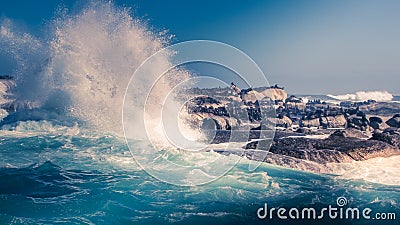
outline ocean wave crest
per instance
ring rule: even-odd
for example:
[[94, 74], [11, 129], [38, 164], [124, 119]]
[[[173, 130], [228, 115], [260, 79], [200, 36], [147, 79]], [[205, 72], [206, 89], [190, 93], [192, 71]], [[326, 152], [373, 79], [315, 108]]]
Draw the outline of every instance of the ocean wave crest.
[[393, 97], [393, 95], [387, 91], [360, 91], [352, 94], [336, 95], [328, 94], [327, 96], [343, 101], [362, 101], [373, 100], [381, 102], [384, 101], [392, 101]]

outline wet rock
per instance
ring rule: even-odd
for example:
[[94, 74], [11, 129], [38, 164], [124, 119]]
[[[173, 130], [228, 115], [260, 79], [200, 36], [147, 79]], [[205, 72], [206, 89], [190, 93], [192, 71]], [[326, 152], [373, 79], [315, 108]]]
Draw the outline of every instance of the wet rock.
[[352, 128], [347, 128], [349, 129], [339, 130], [336, 131], [330, 135], [332, 137], [334, 136], [339, 137], [354, 138], [365, 139], [369, 137], [359, 130]]
[[365, 116], [354, 116], [354, 115], [347, 118], [347, 126], [351, 128], [355, 128], [359, 130], [364, 131], [368, 130], [369, 122], [366, 118]]
[[400, 128], [400, 114], [397, 114], [395, 115], [390, 119], [387, 121], [386, 120], [386, 124], [390, 126], [390, 127], [399, 128]]
[[379, 123], [375, 121], [371, 122], [370, 121], [370, 125], [373, 129], [377, 130], [381, 128], [381, 123]]
[[350, 126], [355, 126], [359, 127], [363, 125], [363, 119], [362, 117], [354, 116], [352, 117], [350, 117], [347, 119]]
[[400, 148], [400, 135], [397, 131], [397, 133], [393, 132], [394, 133], [388, 132], [385, 132], [381, 133], [374, 133], [371, 139], [372, 140], [376, 140], [385, 142], [398, 148]]
[[396, 134], [400, 135], [400, 129], [398, 128], [394, 128], [390, 127], [385, 129], [384, 128], [383, 133], [387, 133], [392, 134], [390, 135]]
[[399, 148], [384, 141], [372, 139], [373, 140], [365, 140], [349, 136], [351, 135], [352, 131], [339, 131], [324, 139], [296, 138], [284, 138], [274, 141], [271, 146], [268, 145], [272, 142], [262, 140], [249, 143], [244, 147], [247, 149], [269, 150], [269, 152], [280, 155], [288, 156], [294, 158], [312, 161], [319, 163], [340, 162], [360, 161], [378, 157], [386, 157], [400, 154]]
[[190, 114], [191, 119], [189, 120], [191, 125], [194, 127], [200, 127], [205, 130], [229, 130], [234, 126], [238, 126], [238, 122], [236, 118], [223, 116], [219, 116], [212, 113], [198, 113], [194, 114]]
[[358, 108], [350, 108], [348, 109], [347, 109], [346, 113], [349, 115], [356, 115], [359, 110]]
[[370, 123], [373, 123], [374, 122], [379, 124], [383, 122], [383, 120], [379, 117], [375, 116], [371, 116], [369, 119]]

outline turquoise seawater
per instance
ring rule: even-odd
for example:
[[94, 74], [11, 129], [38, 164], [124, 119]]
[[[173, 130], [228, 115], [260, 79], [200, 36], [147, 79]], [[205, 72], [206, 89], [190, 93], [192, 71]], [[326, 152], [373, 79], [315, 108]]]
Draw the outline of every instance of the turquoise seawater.
[[77, 127], [58, 127], [46, 122], [35, 122], [36, 129], [19, 129], [12, 131], [0, 130], [0, 224], [283, 224], [398, 224], [398, 219], [389, 221], [345, 219], [301, 220], [281, 220], [277, 218], [260, 220], [257, 216], [257, 210], [266, 203], [271, 207], [299, 208], [312, 207], [319, 209], [331, 205], [337, 207], [337, 197], [345, 197], [348, 201], [347, 207], [371, 208], [374, 212], [394, 212], [400, 215], [400, 186], [376, 184], [360, 180], [346, 180], [333, 175], [324, 175], [308, 173], [267, 164], [263, 164], [254, 171], [248, 171], [248, 160], [242, 160], [229, 173], [217, 180], [205, 185], [189, 187], [184, 187], [167, 184], [152, 177], [138, 167], [132, 158], [123, 139], [109, 134], [100, 134], [86, 130], [82, 131]]
[[[393, 213], [400, 218], [400, 186], [398, 158], [387, 161], [374, 160], [371, 164], [353, 165], [350, 174], [355, 173], [355, 177], [310, 173], [262, 163], [255, 171], [249, 171], [249, 160], [243, 159], [225, 175], [210, 183], [198, 186], [186, 187], [168, 184], [151, 176], [137, 165], [122, 137], [100, 131], [121, 132], [121, 115], [124, 110], [124, 118], [131, 118], [133, 123], [143, 121], [152, 128], [149, 132], [160, 133], [159, 120], [160, 115], [172, 121], [176, 115], [164, 114], [161, 105], [166, 105], [164, 100], [177, 87], [196, 75], [180, 66], [177, 70], [170, 68], [178, 51], [167, 51], [154, 61], [149, 70], [133, 84], [136, 95], [125, 93], [134, 72], [153, 54], [182, 37], [175, 39], [173, 34], [151, 25], [152, 18], [135, 17], [134, 9], [114, 5], [114, 1], [90, 1], [69, 9], [61, 4], [55, 12], [46, 12], [47, 18], [42, 18], [39, 11], [35, 11], [43, 26], [29, 27], [29, 17], [17, 19], [0, 18], [0, 47], [3, 66], [14, 79], [5, 81], [0, 87], [0, 106], [6, 110], [0, 109], [0, 224], [220, 224], [399, 224], [399, 220], [331, 219], [327, 216], [319, 220], [306, 220], [270, 218], [259, 219], [256, 213], [266, 205], [271, 208], [297, 208], [312, 207], [318, 210], [330, 205], [336, 207], [338, 197], [345, 198], [348, 203], [341, 208], [351, 207], [371, 208], [373, 213]], [[214, 76], [225, 81], [227, 85], [234, 80], [247, 80], [235, 73], [235, 77]], [[214, 152], [202, 152], [199, 158], [210, 159], [219, 154]], [[131, 147], [147, 152], [136, 140], [130, 140]], [[179, 177], [178, 171], [171, 169], [168, 173], [169, 178]], [[147, 132], [139, 128], [132, 133], [138, 134], [137, 139]], [[152, 80], [161, 73], [165, 74], [165, 79]], [[94, 130], [84, 129], [74, 123], [84, 124]], [[226, 157], [228, 162], [239, 157], [230, 155]], [[184, 157], [172, 155], [171, 159], [180, 160]], [[199, 74], [211, 74], [206, 70], [195, 72]], [[233, 68], [241, 67], [236, 58]], [[333, 100], [325, 96], [316, 96], [326, 100]], [[147, 96], [146, 101], [135, 98]], [[163, 151], [167, 154], [175, 154], [169, 151]], [[271, 86], [267, 84], [256, 84], [262, 86]], [[212, 48], [211, 53], [219, 50]], [[362, 179], [368, 176], [374, 179]]]

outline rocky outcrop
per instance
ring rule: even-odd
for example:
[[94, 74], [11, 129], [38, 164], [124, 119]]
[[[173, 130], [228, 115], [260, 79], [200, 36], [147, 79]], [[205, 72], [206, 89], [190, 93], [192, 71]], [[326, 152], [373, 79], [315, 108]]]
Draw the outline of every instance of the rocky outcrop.
[[382, 133], [374, 133], [371, 139], [372, 140], [376, 140], [385, 142], [398, 148], [400, 148], [400, 129], [396, 129], [390, 128], [389, 129], [385, 129]]
[[[400, 126], [400, 117], [393, 117], [385, 123], [382, 118], [388, 118], [387, 115], [377, 115], [370, 112], [385, 112], [389, 113], [400, 109], [400, 103], [397, 107], [395, 103], [382, 103], [373, 101], [359, 102], [351, 102], [339, 105], [319, 100], [314, 100], [304, 103], [302, 99], [295, 96], [288, 97], [286, 92], [283, 88], [276, 86], [241, 89], [232, 83], [231, 87], [203, 89], [195, 88], [186, 93], [195, 96], [199, 96], [188, 109], [189, 113], [196, 114], [204, 120], [204, 115], [208, 115], [214, 119], [219, 129], [229, 129], [236, 124], [247, 126], [246, 124], [251, 124], [251, 128], [258, 127], [263, 121], [268, 120], [279, 127], [290, 128], [297, 128], [297, 127], [326, 129], [329, 128], [353, 128], [368, 133], [374, 131], [381, 131], [387, 128], [389, 125], [396, 128]], [[225, 120], [231, 116], [236, 117], [236, 121]], [[220, 100], [216, 101], [208, 96], [212, 96]], [[274, 109], [274, 113], [264, 113], [272, 110], [270, 109]], [[275, 115], [286, 115], [280, 117]]]
[[301, 98], [298, 98], [292, 95], [293, 96], [291, 96], [285, 100], [285, 107], [288, 109], [293, 109], [304, 110], [306, 106], [306, 105]]
[[267, 97], [273, 100], [278, 100], [285, 101], [287, 97], [287, 94], [285, 90], [281, 88], [269, 87], [271, 88], [267, 88], [264, 90], [260, 91], [260, 93], [265, 97], [263, 98]]
[[248, 144], [244, 147], [248, 149], [269, 150], [270, 153], [287, 156], [294, 158], [316, 162], [321, 164], [333, 162], [346, 162], [367, 160], [368, 159], [378, 157], [386, 157], [400, 154], [400, 151], [396, 145], [390, 144], [388, 142], [374, 139], [366, 140], [348, 136], [351, 132], [343, 131], [337, 131], [325, 139], [295, 138], [284, 138], [274, 141], [270, 147], [271, 140], [267, 140], [255, 141]]
[[369, 119], [370, 123], [375, 123], [375, 122], [380, 124], [381, 123], [383, 122], [382, 118], [375, 116], [371, 116]]
[[400, 112], [400, 103], [398, 102], [377, 102], [369, 104], [360, 106], [359, 105], [359, 110], [371, 115], [379, 115], [392, 116], [392, 115]]
[[347, 118], [347, 121], [348, 127], [353, 128], [355, 128], [362, 131], [366, 131], [369, 125], [369, 121], [367, 120], [365, 116], [361, 116], [355, 115], [356, 116], [351, 116]]
[[287, 93], [282, 89], [274, 88], [266, 88], [263, 90], [257, 90], [250, 88], [249, 89], [245, 89], [240, 91], [239, 95], [242, 100], [246, 103], [256, 103], [256, 101], [259, 101], [263, 99], [278, 100], [285, 101], [287, 97]]
[[239, 125], [237, 119], [233, 118], [234, 117], [220, 116], [216, 115], [212, 113], [198, 113], [194, 114], [190, 114], [191, 118], [190, 120], [191, 124], [195, 127], [201, 127], [202, 129], [209, 130], [216, 130], [214, 129], [221, 130], [230, 130], [233, 126], [237, 126]]
[[255, 102], [264, 98], [264, 95], [256, 91], [251, 89], [252, 90], [246, 91], [242, 91], [241, 95], [240, 96], [242, 100], [246, 103], [257, 103]]
[[260, 87], [256, 89], [251, 88], [245, 89], [241, 89], [238, 87], [232, 82], [230, 87], [233, 92], [237, 95], [239, 95], [242, 100], [246, 103], [256, 103], [256, 101], [259, 101], [266, 98], [273, 100], [278, 100], [285, 101], [287, 97], [287, 95], [286, 91], [282, 88], [278, 87], [277, 85], [269, 87]]
[[189, 117], [188, 119], [193, 127], [201, 127], [204, 129], [208, 129], [229, 130], [233, 126], [237, 126], [239, 122], [235, 118], [230, 116], [224, 104], [217, 100], [208, 96], [198, 96], [187, 103], [187, 109]]
[[346, 128], [348, 124], [348, 122], [346, 118], [346, 114], [339, 109], [327, 106], [321, 106], [321, 108], [317, 107], [316, 104], [312, 104], [312, 106], [306, 109], [308, 110], [307, 115], [302, 118], [298, 124], [302, 127], [311, 127], [334, 128]]
[[293, 122], [292, 121], [289, 117], [285, 116], [280, 116], [277, 118], [268, 118], [269, 121], [274, 124], [278, 127], [284, 127], [286, 128], [292, 126]]
[[386, 120], [386, 124], [390, 126], [390, 127], [399, 128], [400, 128], [400, 114], [397, 114], [395, 115], [390, 119], [387, 121]]
[[336, 131], [333, 134], [332, 132], [332, 136], [340, 136], [348, 138], [369, 139], [369, 136], [365, 134], [361, 131], [357, 129], [351, 128], [347, 128], [347, 129]]
[[320, 122], [319, 118], [314, 118], [316, 119], [306, 119], [300, 120], [300, 121], [299, 125], [303, 127], [318, 127], [320, 126]]
[[347, 123], [347, 121], [344, 115], [339, 115], [335, 116], [331, 116], [321, 117], [320, 122], [321, 126], [322, 126], [325, 128], [342, 128], [346, 127]]
[[369, 118], [369, 123], [371, 127], [375, 130], [381, 129], [383, 127], [381, 126], [383, 121], [380, 117], [374, 116], [373, 116]]

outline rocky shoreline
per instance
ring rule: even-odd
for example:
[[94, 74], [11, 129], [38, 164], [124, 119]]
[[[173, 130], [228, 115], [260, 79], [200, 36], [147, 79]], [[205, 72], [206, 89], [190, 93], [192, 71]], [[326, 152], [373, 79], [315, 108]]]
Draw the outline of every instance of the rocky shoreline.
[[[230, 142], [245, 142], [242, 151], [218, 151], [223, 154], [238, 154], [254, 160], [282, 165], [299, 163], [299, 160], [320, 164], [335, 163], [342, 163], [367, 160], [378, 157], [389, 157], [395, 155], [400, 155], [400, 102], [378, 102], [371, 100], [360, 102], [332, 102], [315, 99], [306, 101], [293, 95], [288, 96], [284, 88], [277, 86], [241, 89], [232, 83], [230, 87], [205, 89], [196, 88], [184, 90], [181, 94], [194, 96], [191, 100], [187, 102], [186, 109], [190, 123], [196, 128], [201, 128], [206, 134], [211, 129], [208, 142], [214, 144]], [[0, 88], [2, 92], [0, 104], [0, 120], [16, 110], [16, 105], [11, 102], [7, 92], [13, 84], [12, 78], [8, 76], [0, 77]], [[236, 130], [236, 136], [232, 139], [231, 130]], [[312, 138], [315, 134], [319, 138]]]
[[323, 139], [318, 139], [299, 137], [295, 137], [281, 138], [272, 142], [269, 140], [263, 140], [251, 142], [245, 146], [245, 149], [251, 149], [266, 150], [271, 153], [316, 162], [321, 164], [330, 163], [339, 163], [355, 161], [361, 161], [378, 157], [387, 157], [400, 154], [400, 130], [395, 130], [392, 135], [389, 131], [387, 132], [374, 134], [370, 139], [365, 139], [354, 136], [354, 130], [350, 129], [348, 130], [336, 131], [327, 138]]
[[[243, 130], [243, 136], [235, 134], [242, 140], [249, 141], [243, 147], [243, 151], [217, 151], [222, 154], [237, 154], [253, 160], [266, 162], [281, 165], [296, 164], [304, 161], [321, 165], [329, 163], [343, 163], [366, 160], [379, 157], [388, 157], [400, 154], [400, 103], [394, 102], [378, 102], [371, 100], [363, 102], [332, 102], [315, 99], [307, 102], [295, 96], [288, 96], [284, 90], [276, 85], [271, 87], [240, 90], [233, 82], [230, 88], [222, 88], [190, 90], [189, 94], [196, 96], [187, 107], [194, 126], [200, 126], [204, 129], [216, 129], [215, 135], [211, 137], [211, 143], [221, 143], [232, 141], [230, 134], [231, 130]], [[260, 137], [260, 131], [267, 132], [274, 132], [273, 139]], [[317, 139], [309, 135], [320, 135]], [[269, 112], [269, 114], [262, 114], [263, 110]], [[275, 131], [272, 125], [277, 126]]]

